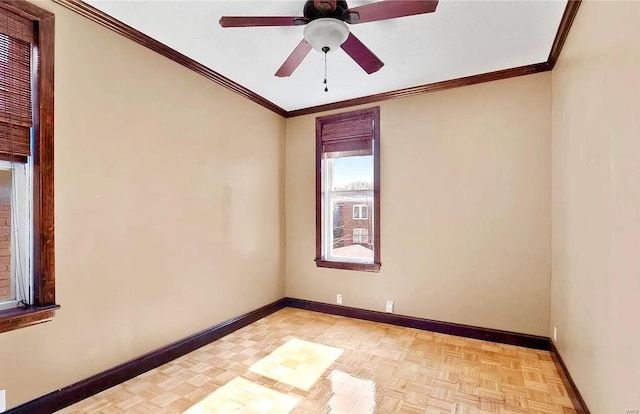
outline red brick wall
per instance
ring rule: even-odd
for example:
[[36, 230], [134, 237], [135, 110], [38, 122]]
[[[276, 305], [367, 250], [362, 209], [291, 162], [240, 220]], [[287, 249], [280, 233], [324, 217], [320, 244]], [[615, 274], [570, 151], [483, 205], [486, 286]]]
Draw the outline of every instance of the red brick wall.
[[[368, 229], [369, 235], [369, 244], [358, 243], [368, 248], [372, 248], [373, 242], [373, 235], [371, 223], [372, 204], [371, 200], [366, 202], [344, 202], [340, 203], [341, 208], [340, 211], [340, 217], [341, 230], [336, 238], [341, 238], [342, 242], [333, 247], [345, 247], [353, 244], [353, 228], [364, 228]], [[368, 219], [353, 219], [353, 205], [368, 204]]]
[[6, 300], [11, 298], [11, 289], [10, 285], [11, 279], [11, 271], [10, 267], [11, 257], [11, 245], [10, 241], [11, 233], [11, 210], [9, 202], [0, 202], [0, 300]]

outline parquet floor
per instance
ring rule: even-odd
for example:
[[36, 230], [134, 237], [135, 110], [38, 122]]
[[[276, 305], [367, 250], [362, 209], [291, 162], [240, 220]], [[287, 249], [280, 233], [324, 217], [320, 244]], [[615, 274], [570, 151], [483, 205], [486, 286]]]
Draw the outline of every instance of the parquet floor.
[[514, 413], [561, 414], [576, 413], [573, 407], [549, 352], [506, 345], [289, 308], [285, 308], [200, 349], [65, 409], [59, 413], [128, 413], [139, 414], [172, 413], [198, 414], [211, 413], [331, 413], [336, 414], [401, 413], [510, 414]]

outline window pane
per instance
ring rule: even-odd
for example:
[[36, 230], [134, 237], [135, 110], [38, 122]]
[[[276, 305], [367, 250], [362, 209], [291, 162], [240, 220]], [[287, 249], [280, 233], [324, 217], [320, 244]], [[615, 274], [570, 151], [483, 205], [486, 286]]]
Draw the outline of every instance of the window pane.
[[0, 161], [0, 310], [16, 307], [20, 303], [30, 303], [31, 297], [32, 260], [31, 255], [32, 227], [30, 217], [32, 209], [30, 164], [13, 163], [6, 161]]
[[324, 188], [323, 194], [325, 210], [327, 213], [323, 215], [323, 226], [324, 244], [323, 255], [326, 260], [372, 263], [374, 258], [373, 241], [369, 235], [373, 234], [373, 228], [374, 224], [369, 210], [373, 208], [373, 155], [331, 158], [324, 158], [323, 178]]
[[367, 244], [369, 240], [368, 239], [368, 229], [364, 228], [355, 228], [353, 231], [353, 242], [354, 244], [358, 243]]
[[13, 279], [11, 273], [11, 254], [12, 250], [11, 245], [11, 225], [12, 221], [11, 216], [12, 171], [0, 170], [0, 302], [15, 299], [15, 290], [13, 284]]

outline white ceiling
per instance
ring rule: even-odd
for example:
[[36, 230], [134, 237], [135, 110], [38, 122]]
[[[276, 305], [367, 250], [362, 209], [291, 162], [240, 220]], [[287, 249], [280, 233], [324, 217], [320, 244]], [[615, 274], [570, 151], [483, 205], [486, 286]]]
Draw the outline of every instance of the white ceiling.
[[[240, 0], [176, 1], [132, 0], [126, 1], [104, 0], [85, 0], [91, 5], [238, 83], [288, 111], [431, 83], [547, 61], [567, 0], [507, 0], [497, 1], [475, 0], [441, 0], [435, 13], [349, 26], [351, 31], [385, 63], [384, 68], [369, 76], [340, 49], [328, 54], [329, 92], [325, 93], [322, 85], [324, 66], [322, 53], [311, 51], [290, 78], [278, 78], [273, 75], [302, 38], [303, 26], [290, 27], [222, 28], [217, 24], [221, 16], [251, 15], [302, 16], [303, 0]], [[347, 3], [352, 7], [373, 2], [369, 0], [352, 0]]]

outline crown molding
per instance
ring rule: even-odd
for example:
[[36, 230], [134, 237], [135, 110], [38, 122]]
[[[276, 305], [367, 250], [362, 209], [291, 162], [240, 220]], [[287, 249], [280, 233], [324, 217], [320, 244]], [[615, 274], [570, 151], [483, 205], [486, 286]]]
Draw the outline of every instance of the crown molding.
[[396, 90], [352, 99], [290, 111], [284, 109], [254, 92], [211, 69], [112, 17], [81, 0], [52, 0], [55, 2], [103, 26], [176, 62], [214, 82], [286, 118], [377, 102], [454, 88], [548, 71], [552, 70], [558, 59], [582, 0], [568, 0], [567, 4], [560, 23], [547, 61], [535, 64], [501, 70]]
[[270, 101], [213, 70], [158, 41], [150, 37], [114, 18], [92, 6], [80, 0], [53, 0], [54, 2], [67, 8], [115, 32], [174, 61], [179, 64], [232, 91], [270, 110], [279, 115], [286, 117], [287, 111]]
[[549, 55], [547, 62], [551, 71], [553, 69], [559, 57], [578, 10], [581, 4], [581, 0], [568, 0], [568, 2], [564, 12]]
[[480, 74], [438, 82], [397, 90], [341, 101], [287, 112], [287, 117], [293, 117], [343, 108], [359, 105], [368, 104], [393, 99], [407, 97], [420, 94], [439, 91], [481, 83], [542, 72], [550, 70], [546, 61], [538, 64], [529, 65]]

